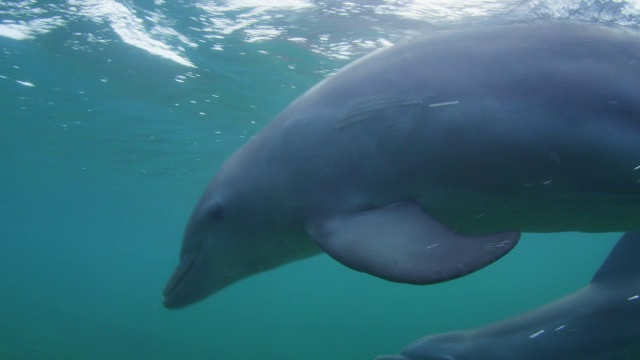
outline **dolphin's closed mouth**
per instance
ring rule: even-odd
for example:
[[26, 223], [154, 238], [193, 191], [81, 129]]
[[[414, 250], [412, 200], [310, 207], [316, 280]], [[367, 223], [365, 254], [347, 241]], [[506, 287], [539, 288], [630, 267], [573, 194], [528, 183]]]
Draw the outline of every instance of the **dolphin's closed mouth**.
[[186, 256], [181, 259], [178, 267], [169, 280], [163, 291], [163, 304], [166, 308], [171, 309], [179, 308], [185, 306], [182, 303], [179, 290], [182, 283], [183, 285], [183, 280], [187, 277], [197, 260], [200, 251], [195, 252], [197, 253]]

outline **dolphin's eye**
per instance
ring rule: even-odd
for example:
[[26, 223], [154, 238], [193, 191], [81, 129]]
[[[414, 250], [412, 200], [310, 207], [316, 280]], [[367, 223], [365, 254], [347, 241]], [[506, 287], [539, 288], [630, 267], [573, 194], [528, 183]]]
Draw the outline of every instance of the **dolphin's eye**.
[[211, 206], [207, 209], [207, 217], [212, 221], [218, 222], [222, 220], [224, 216], [224, 209], [220, 204], [216, 204]]

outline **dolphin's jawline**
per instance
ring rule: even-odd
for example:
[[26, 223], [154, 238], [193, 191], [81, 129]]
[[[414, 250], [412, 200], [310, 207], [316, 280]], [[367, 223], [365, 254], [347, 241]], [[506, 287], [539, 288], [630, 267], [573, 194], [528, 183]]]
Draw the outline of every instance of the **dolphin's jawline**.
[[192, 271], [199, 257], [202, 252], [200, 248], [194, 255], [189, 256], [189, 259], [186, 263], [184, 257], [180, 260], [180, 264], [178, 269], [174, 273], [171, 278], [168, 282], [163, 291], [163, 303], [167, 308], [183, 307], [181, 306], [171, 306], [172, 301], [172, 297], [177, 293], [179, 289], [184, 283], [184, 281], [187, 277]]

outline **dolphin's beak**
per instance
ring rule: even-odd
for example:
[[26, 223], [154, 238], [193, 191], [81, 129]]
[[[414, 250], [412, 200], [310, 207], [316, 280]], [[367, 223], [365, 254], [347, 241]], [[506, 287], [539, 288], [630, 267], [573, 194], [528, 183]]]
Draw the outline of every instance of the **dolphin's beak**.
[[169, 309], [177, 309], [191, 304], [194, 301], [187, 298], [188, 292], [185, 285], [188, 281], [186, 281], [196, 264], [200, 252], [198, 251], [197, 253], [182, 257], [178, 266], [170, 278], [163, 291], [163, 305]]
[[[200, 301], [223, 288], [233, 282], [247, 275], [241, 268], [237, 269], [228, 269], [224, 271], [220, 270], [225, 268], [225, 264], [214, 258], [214, 255], [210, 248], [211, 242], [203, 241], [198, 248], [182, 254], [178, 266], [169, 280], [163, 292], [164, 297], [163, 304], [167, 309], [178, 309]], [[233, 268], [233, 264], [227, 266]]]

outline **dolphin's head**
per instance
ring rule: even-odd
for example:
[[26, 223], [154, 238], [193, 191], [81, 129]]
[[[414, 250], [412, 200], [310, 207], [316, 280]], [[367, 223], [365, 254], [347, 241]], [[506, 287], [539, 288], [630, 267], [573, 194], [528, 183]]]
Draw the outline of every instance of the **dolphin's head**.
[[282, 263], [277, 253], [271, 252], [271, 240], [277, 235], [264, 227], [265, 216], [256, 210], [250, 199], [239, 199], [243, 197], [216, 190], [214, 183], [204, 194], [192, 214], [184, 233], [179, 263], [163, 292], [164, 298], [163, 303], [166, 308], [181, 308], [196, 302], [245, 277], [269, 269]]
[[260, 187], [259, 177], [252, 173], [253, 169], [259, 168], [260, 162], [257, 155], [246, 144], [241, 150], [236, 152], [219, 170], [206, 189], [194, 209], [185, 230], [178, 265], [165, 287], [163, 305], [169, 309], [181, 308], [196, 302], [247, 276], [277, 265], [278, 260], [277, 256], [269, 252], [271, 240], [278, 235], [263, 225], [271, 220], [266, 210], [273, 207], [272, 202], [262, 195], [270, 191]]
[[243, 278], [275, 267], [296, 259], [312, 255], [319, 251], [312, 241], [300, 241], [299, 237], [304, 229], [300, 224], [300, 230], [292, 230], [294, 221], [283, 212], [277, 188], [272, 185], [278, 181], [265, 181], [265, 177], [247, 171], [258, 167], [249, 162], [247, 166], [242, 166], [241, 162], [234, 159], [221, 169], [206, 190], [193, 211], [185, 231], [178, 265], [163, 291], [164, 298], [163, 305], [168, 308], [181, 308], [196, 302]]
[[164, 298], [163, 303], [166, 308], [180, 308], [198, 301], [239, 279], [248, 275], [249, 258], [241, 258], [242, 234], [230, 228], [232, 213], [227, 205], [227, 201], [216, 193], [207, 191], [194, 210], [185, 231], [178, 266], [169, 280], [163, 292]]

